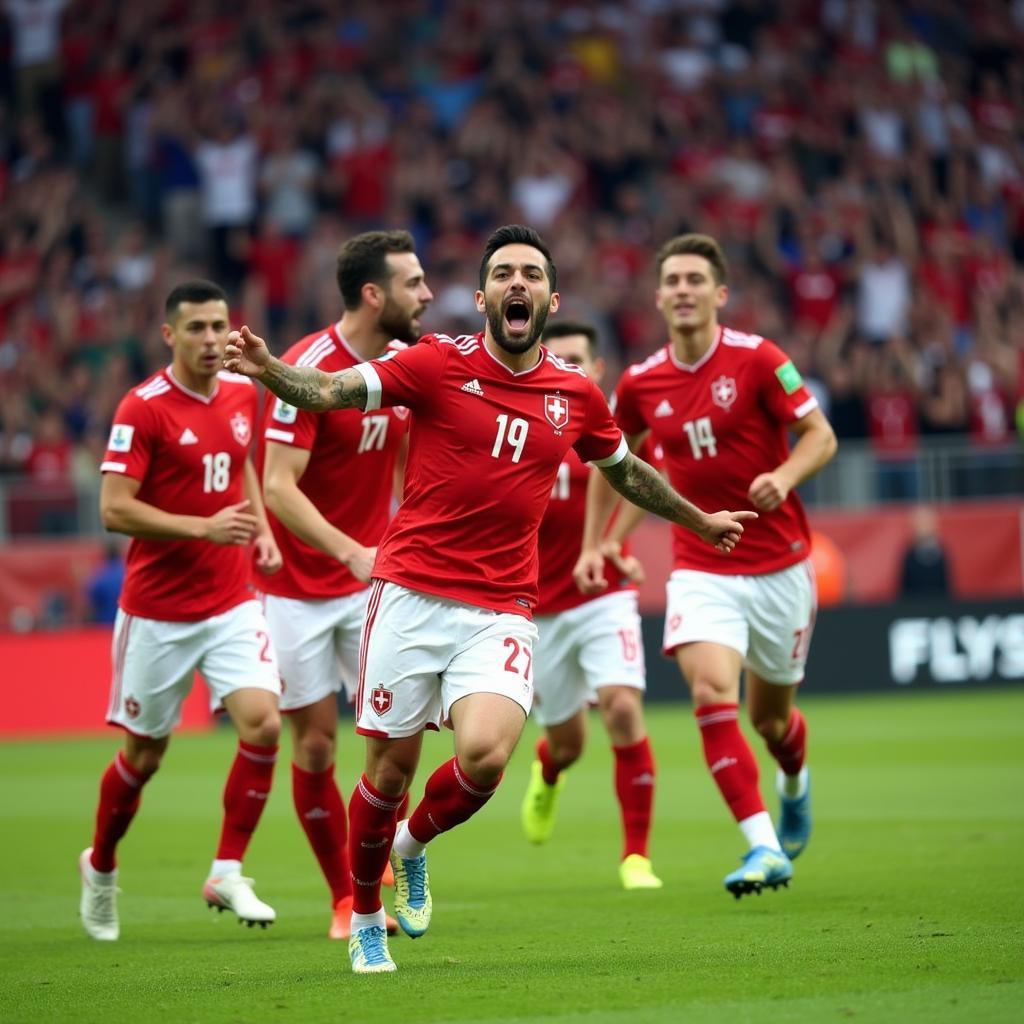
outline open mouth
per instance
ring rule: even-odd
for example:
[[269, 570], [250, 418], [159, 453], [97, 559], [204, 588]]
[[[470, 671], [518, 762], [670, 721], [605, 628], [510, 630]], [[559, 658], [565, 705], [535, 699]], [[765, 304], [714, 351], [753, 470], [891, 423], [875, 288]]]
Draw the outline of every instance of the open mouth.
[[531, 307], [525, 299], [513, 298], [505, 306], [505, 322], [513, 332], [523, 332], [530, 322], [531, 314]]

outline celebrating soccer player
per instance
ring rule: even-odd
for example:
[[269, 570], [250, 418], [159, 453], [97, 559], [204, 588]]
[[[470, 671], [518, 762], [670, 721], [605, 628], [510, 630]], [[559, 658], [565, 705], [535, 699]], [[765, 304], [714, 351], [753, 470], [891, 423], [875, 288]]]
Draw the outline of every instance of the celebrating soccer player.
[[[265, 581], [265, 610], [282, 672], [281, 707], [292, 727], [294, 756], [292, 771], [294, 807], [331, 891], [333, 911], [329, 937], [347, 940], [352, 910], [352, 884], [348, 857], [345, 807], [334, 776], [337, 717], [336, 697], [343, 680], [350, 699], [355, 700], [360, 636], [369, 592], [367, 587], [378, 543], [388, 520], [396, 458], [406, 434], [408, 410], [395, 406], [364, 414], [350, 408], [317, 415], [280, 401], [267, 403], [263, 434], [263, 482], [270, 523], [284, 557], [283, 569]], [[419, 319], [432, 298], [408, 231], [375, 231], [357, 235], [344, 244], [337, 259], [337, 280], [346, 309], [340, 321], [298, 341], [281, 357], [286, 364], [315, 367], [332, 374], [415, 341], [419, 335]], [[389, 931], [397, 931], [397, 924], [389, 919]]]
[[229, 330], [227, 298], [219, 286], [202, 280], [181, 284], [168, 295], [163, 336], [172, 353], [172, 364], [126, 394], [117, 409], [102, 467], [101, 514], [105, 528], [132, 536], [127, 556], [127, 571], [113, 635], [113, 681], [107, 721], [125, 730], [125, 744], [102, 778], [93, 845], [80, 855], [82, 922], [88, 934], [101, 941], [118, 939], [116, 847], [138, 810], [142, 789], [159, 766], [198, 668], [211, 690], [211, 706], [224, 706], [239, 734], [239, 747], [224, 790], [224, 821], [215, 860], [202, 892], [209, 905], [233, 911], [241, 920], [265, 926], [275, 920], [275, 911], [254, 894], [252, 879], [241, 875], [242, 858], [265, 806], [272, 779], [280, 727], [278, 670], [261, 605], [249, 592], [249, 544], [255, 542], [257, 567], [268, 573], [280, 569], [281, 557], [265, 516], [255, 471], [248, 457], [257, 410], [256, 390], [248, 379], [223, 373], [222, 361]]
[[[658, 252], [656, 301], [668, 328], [669, 343], [624, 374], [615, 393], [615, 417], [634, 447], [650, 433], [662, 447], [671, 481], [711, 508], [750, 501], [762, 514], [729, 559], [698, 543], [684, 530], [673, 529], [674, 569], [668, 582], [664, 650], [674, 656], [690, 688], [707, 766], [750, 847], [741, 867], [725, 876], [724, 886], [736, 896], [787, 883], [792, 876], [792, 863], [808, 842], [811, 825], [808, 773], [805, 765], [806, 725], [794, 702], [796, 687], [803, 677], [816, 606], [808, 524], [794, 488], [824, 466], [836, 451], [835, 434], [789, 358], [770, 340], [721, 327], [717, 318], [728, 297], [726, 261], [719, 245], [707, 235], [689, 234], [673, 238]], [[748, 714], [779, 766], [777, 781], [781, 804], [778, 833], [762, 801], [755, 758], [737, 723], [741, 670], [745, 670]], [[603, 562], [597, 545], [615, 496], [596, 479], [590, 487], [584, 545], [576, 576], [584, 591], [596, 592], [603, 584]], [[790, 451], [787, 429], [798, 437]]]
[[[430, 336], [401, 352], [330, 375], [310, 366], [292, 367], [272, 357], [263, 341], [243, 327], [227, 347], [225, 366], [259, 379], [287, 403], [309, 409], [408, 407], [412, 412], [404, 500], [379, 545], [362, 641], [356, 728], [367, 740], [366, 768], [350, 801], [350, 853], [355, 898], [349, 947], [354, 972], [393, 971], [380, 895], [381, 877], [390, 855], [396, 882], [395, 912], [403, 931], [416, 938], [428, 929], [432, 906], [424, 850], [428, 842], [471, 817], [492, 797], [523, 728], [532, 700], [532, 651], [537, 632], [530, 618], [537, 596], [537, 529], [568, 448], [599, 466], [628, 499], [692, 529], [722, 551], [733, 550], [752, 511], [705, 513], [676, 494], [655, 471], [630, 453], [599, 389], [582, 371], [547, 353], [539, 343], [548, 315], [559, 308], [555, 268], [547, 247], [534, 230], [516, 224], [498, 229], [488, 240], [481, 262], [475, 306], [486, 318], [483, 332], [465, 337]], [[456, 754], [428, 778], [423, 799], [396, 833], [396, 811], [417, 767], [424, 729], [452, 725]]]
[[[583, 526], [589, 466], [570, 451], [561, 465], [539, 531], [539, 597], [535, 621], [540, 635], [534, 669], [535, 685], [533, 716], [544, 727], [521, 810], [523, 830], [531, 842], [544, 843], [552, 833], [559, 794], [565, 783], [565, 772], [581, 755], [585, 744], [587, 708], [595, 700], [612, 744], [614, 760], [614, 788], [621, 812], [623, 847], [618, 873], [625, 889], [660, 889], [662, 882], [653, 872], [648, 849], [655, 781], [655, 765], [643, 717], [642, 697], [646, 686], [641, 626], [633, 578], [639, 564], [614, 549], [604, 568], [609, 590], [597, 595], [582, 595], [572, 580]], [[543, 338], [547, 351], [564, 362], [581, 368], [597, 384], [604, 373], [604, 361], [597, 353], [597, 331], [588, 324], [560, 321], [547, 328]], [[636, 506], [623, 505], [623, 512], [636, 524]]]

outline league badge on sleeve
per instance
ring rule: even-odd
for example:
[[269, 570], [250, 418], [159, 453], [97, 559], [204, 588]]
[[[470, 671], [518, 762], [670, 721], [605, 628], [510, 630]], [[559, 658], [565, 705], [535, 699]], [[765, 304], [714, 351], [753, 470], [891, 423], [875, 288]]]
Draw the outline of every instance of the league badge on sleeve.
[[134, 433], [134, 426], [126, 424], [114, 423], [112, 426], [107, 447], [110, 452], [125, 453], [130, 452]]
[[791, 360], [774, 370], [775, 374], [787, 395], [791, 395], [799, 389], [803, 384], [801, 376], [799, 372]]
[[248, 445], [251, 438], [251, 425], [248, 417], [239, 410], [230, 420], [230, 424], [233, 436], [238, 443], [243, 446]]
[[557, 430], [562, 430], [568, 425], [570, 416], [568, 399], [558, 394], [544, 396], [544, 414], [549, 423]]
[[275, 402], [273, 410], [272, 416], [275, 421], [287, 424], [293, 424], [296, 422], [298, 409], [294, 406], [287, 403], [282, 399], [278, 398]]

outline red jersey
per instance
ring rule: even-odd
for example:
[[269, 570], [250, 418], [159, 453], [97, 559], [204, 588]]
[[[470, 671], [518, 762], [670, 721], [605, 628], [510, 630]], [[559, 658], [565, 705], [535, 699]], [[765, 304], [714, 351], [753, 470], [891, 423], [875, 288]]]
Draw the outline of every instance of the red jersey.
[[[128, 393], [117, 407], [101, 472], [124, 474], [142, 482], [136, 498], [170, 513], [206, 517], [244, 499], [244, 468], [258, 411], [256, 389], [248, 378], [219, 372], [214, 393], [208, 397], [188, 390], [175, 379], [168, 367]], [[252, 596], [249, 587], [250, 552], [246, 546], [216, 544], [206, 540], [152, 540], [133, 538], [128, 549], [126, 575], [120, 603], [124, 611], [135, 616], [168, 621], [197, 621], [224, 612]]]
[[[774, 470], [788, 455], [787, 426], [815, 409], [818, 403], [805, 386], [788, 356], [769, 340], [722, 327], [706, 354], [692, 366], [678, 363], [669, 344], [627, 370], [617, 387], [614, 404], [617, 421], [628, 436], [650, 430], [662, 449], [672, 486], [706, 512], [748, 508], [748, 488], [757, 475]], [[746, 525], [742, 541], [731, 554], [720, 553], [691, 532], [673, 524], [674, 567], [730, 575], [754, 575], [776, 572], [800, 561], [810, 554], [809, 528], [800, 498], [792, 490], [780, 508]]]
[[542, 348], [536, 366], [516, 374], [486, 350], [482, 334], [453, 339], [443, 335], [429, 335], [412, 348], [358, 367], [368, 386], [367, 412], [384, 406], [405, 405], [412, 410], [404, 500], [379, 546], [374, 576], [423, 592], [498, 611], [530, 615], [537, 601], [537, 532], [561, 463], [571, 446], [582, 459], [613, 466], [628, 452], [602, 393], [578, 367], [567, 364]]
[[[262, 480], [266, 441], [309, 450], [310, 459], [298, 485], [328, 522], [366, 547], [378, 545], [389, 518], [395, 460], [407, 425], [408, 409], [395, 408], [364, 414], [355, 409], [335, 410], [320, 414], [297, 409], [279, 400], [267, 401], [257, 456], [257, 470]], [[354, 593], [365, 586], [336, 560], [296, 537], [268, 508], [267, 516], [283, 557], [283, 566], [279, 572], [261, 578], [260, 588], [270, 594], [297, 599], [322, 599]], [[333, 326], [299, 340], [282, 357], [283, 362], [298, 366], [315, 366], [328, 374], [347, 369], [362, 361]]]
[[[540, 615], [552, 615], [578, 606], [589, 601], [623, 589], [636, 589], [619, 572], [610, 560], [605, 559], [604, 574], [609, 586], [598, 595], [583, 595], [575, 584], [572, 573], [580, 553], [590, 467], [579, 459], [575, 452], [570, 451], [560, 466], [539, 531], [539, 599], [536, 611]], [[652, 465], [660, 466], [652, 445], [646, 440], [638, 455]], [[628, 555], [628, 540], [623, 546], [623, 553]]]

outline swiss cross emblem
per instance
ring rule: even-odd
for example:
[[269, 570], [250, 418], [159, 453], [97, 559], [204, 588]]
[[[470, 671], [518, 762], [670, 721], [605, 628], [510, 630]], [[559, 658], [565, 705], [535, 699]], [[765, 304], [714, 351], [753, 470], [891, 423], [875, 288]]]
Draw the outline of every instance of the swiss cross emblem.
[[382, 716], [388, 712], [391, 708], [393, 703], [393, 693], [380, 683], [371, 693], [371, 704], [374, 711], [378, 716]]
[[249, 418], [238, 410], [230, 420], [230, 424], [234, 438], [242, 446], [248, 445], [251, 437], [251, 428]]
[[722, 375], [711, 384], [711, 394], [714, 404], [724, 409], [728, 410], [737, 398], [737, 390], [736, 383], [733, 378]]
[[133, 697], [127, 697], [124, 702], [124, 707], [126, 715], [130, 718], [133, 719], [137, 718], [141, 710], [139, 702]]
[[563, 429], [569, 423], [569, 400], [557, 394], [544, 396], [544, 411], [546, 419], [556, 429]]

